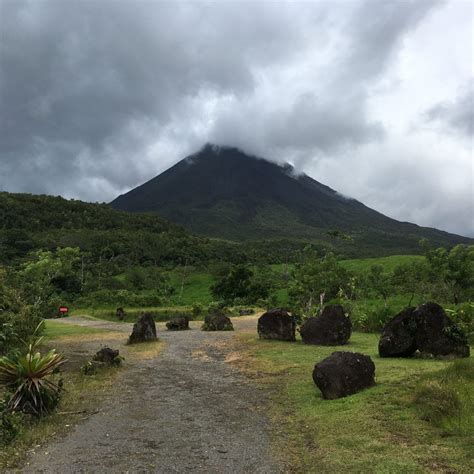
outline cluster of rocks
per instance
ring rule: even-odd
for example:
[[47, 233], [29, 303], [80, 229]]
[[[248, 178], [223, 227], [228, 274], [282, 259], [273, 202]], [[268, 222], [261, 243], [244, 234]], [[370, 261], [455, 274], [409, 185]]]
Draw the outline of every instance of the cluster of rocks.
[[[442, 307], [435, 303], [427, 303], [416, 308], [406, 308], [389, 321], [384, 328], [379, 343], [379, 353], [381, 357], [409, 357], [417, 353], [433, 356], [468, 357], [470, 353], [469, 345], [466, 337], [460, 329], [446, 314]], [[315, 365], [313, 372], [313, 380], [320, 390], [324, 399], [334, 399], [350, 395], [375, 384], [375, 365], [369, 356], [358, 353], [337, 351]], [[325, 307], [319, 316], [306, 319], [301, 325], [299, 329], [303, 343], [328, 346], [345, 345], [350, 339], [352, 328], [351, 322], [340, 305], [330, 305]], [[294, 342], [296, 323], [294, 317], [283, 308], [276, 308], [263, 314], [258, 321], [258, 333], [260, 338]]]
[[383, 329], [379, 343], [379, 356], [384, 357], [409, 357], [414, 355], [417, 351], [422, 354], [437, 356], [469, 357], [470, 349], [466, 336], [460, 329], [446, 314], [441, 306], [433, 302], [429, 302], [416, 308], [412, 307], [403, 310], [388, 322]]
[[[455, 323], [447, 316], [442, 307], [435, 303], [427, 303], [416, 308], [406, 308], [391, 319], [383, 329], [379, 343], [379, 353], [381, 357], [411, 357], [417, 352], [434, 356], [445, 356], [468, 357], [470, 350], [466, 337]], [[368, 355], [346, 351], [336, 351], [315, 365], [312, 376], [324, 399], [334, 399], [351, 395], [375, 384], [375, 365]], [[301, 325], [299, 329], [303, 343], [327, 346], [347, 345], [352, 331], [352, 324], [341, 305], [327, 305], [319, 316], [306, 319]], [[282, 308], [275, 308], [264, 313], [258, 320], [257, 329], [260, 338], [292, 342], [296, 341], [296, 321], [294, 315]], [[143, 313], [133, 328], [129, 343], [152, 341], [157, 340], [155, 323], [150, 313]], [[219, 310], [206, 316], [202, 327], [203, 331], [222, 331], [233, 330], [231, 319]], [[169, 330], [189, 330], [189, 317], [179, 316], [170, 320], [166, 325]], [[96, 354], [97, 361], [115, 360], [119, 352], [108, 348], [104, 348]]]

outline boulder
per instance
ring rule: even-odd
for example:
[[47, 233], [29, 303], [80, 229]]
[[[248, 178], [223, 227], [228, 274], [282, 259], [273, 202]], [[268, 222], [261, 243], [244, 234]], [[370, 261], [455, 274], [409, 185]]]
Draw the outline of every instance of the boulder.
[[403, 310], [387, 323], [383, 329], [379, 343], [379, 353], [381, 357], [410, 357], [417, 351], [423, 354], [438, 356], [469, 357], [470, 349], [466, 336], [462, 331], [446, 314], [442, 307], [436, 303], [430, 302], [415, 308], [408, 308]]
[[270, 339], [295, 342], [295, 330], [296, 326], [294, 318], [286, 311], [280, 308], [275, 308], [263, 314], [259, 319], [257, 328], [260, 339]]
[[417, 323], [414, 314], [415, 308], [410, 307], [401, 311], [384, 326], [379, 343], [379, 355], [382, 357], [408, 357], [413, 355], [417, 349]]
[[120, 320], [124, 320], [126, 314], [124, 309], [121, 307], [120, 307], [116, 309], [116, 317]]
[[358, 353], [338, 351], [333, 353], [328, 357], [315, 365], [313, 372], [313, 379], [315, 383], [321, 391], [324, 399], [335, 399], [347, 396], [374, 385], [375, 365], [369, 356]]
[[300, 327], [300, 332], [303, 342], [307, 344], [312, 344], [329, 346], [342, 345], [346, 344], [351, 336], [352, 324], [349, 318], [345, 315], [343, 307], [339, 305], [330, 305], [325, 307], [320, 316], [308, 318]]
[[150, 313], [142, 313], [140, 319], [134, 324], [133, 329], [128, 341], [130, 344], [142, 342], [155, 341], [157, 340], [156, 330], [156, 326], [153, 317]]
[[180, 316], [172, 318], [170, 321], [169, 320], [166, 324], [167, 329], [176, 331], [177, 330], [185, 330], [189, 329], [189, 318], [186, 316]]
[[221, 313], [213, 313], [206, 316], [203, 324], [201, 329], [204, 331], [230, 331], [234, 330], [233, 325], [229, 317]]
[[441, 306], [433, 302], [429, 302], [416, 308], [413, 314], [416, 320], [417, 326], [416, 342], [417, 348], [421, 353], [431, 354], [435, 356], [446, 356], [469, 357], [470, 353], [470, 348], [466, 336], [463, 332], [447, 315]]
[[93, 361], [103, 363], [107, 365], [117, 365], [117, 361], [119, 356], [119, 350], [115, 350], [108, 347], [105, 347], [101, 349], [93, 356]]
[[242, 316], [246, 315], [250, 315], [254, 314], [254, 310], [252, 309], [240, 309], [239, 311], [239, 315]]

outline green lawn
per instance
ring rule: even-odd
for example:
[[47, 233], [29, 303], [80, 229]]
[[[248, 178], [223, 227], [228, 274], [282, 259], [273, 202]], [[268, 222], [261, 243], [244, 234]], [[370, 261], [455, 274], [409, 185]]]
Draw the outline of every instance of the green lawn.
[[191, 272], [183, 276], [184, 269], [180, 268], [167, 273], [170, 279], [170, 283], [174, 290], [174, 294], [172, 297], [172, 303], [178, 305], [191, 305], [197, 302], [205, 305], [210, 303], [213, 299], [210, 292], [210, 288], [214, 282], [214, 280], [211, 274], [204, 272]]
[[[244, 334], [240, 336], [248, 350], [250, 368], [258, 372], [258, 380], [270, 389], [271, 401], [270, 415], [279, 432], [276, 438], [277, 447], [285, 454], [291, 453], [293, 466], [296, 472], [386, 472], [395, 473], [418, 472], [474, 472], [472, 453], [474, 430], [472, 415], [467, 427], [460, 433], [453, 429], [447, 431], [427, 421], [423, 421], [414, 402], [415, 393], [419, 384], [431, 378], [435, 379], [454, 362], [420, 359], [383, 359], [378, 357], [377, 350], [378, 335], [354, 333], [349, 345], [341, 348], [304, 345], [300, 342], [292, 343], [273, 341], [260, 341], [254, 334]], [[323, 400], [319, 391], [312, 381], [313, 365], [336, 350], [349, 350], [370, 355], [376, 366], [376, 386], [349, 397], [331, 401]], [[473, 377], [458, 384], [467, 394], [474, 393], [474, 382]], [[469, 406], [464, 408], [464, 414], [474, 411], [473, 400], [469, 396], [464, 400]], [[474, 372], [474, 361], [472, 357], [468, 362], [470, 374]]]
[[62, 336], [66, 336], [107, 332], [105, 329], [85, 327], [77, 325], [64, 324], [53, 320], [46, 320], [43, 336], [48, 339], [52, 339], [57, 338]]
[[348, 270], [356, 273], [368, 271], [372, 265], [380, 265], [384, 268], [385, 272], [391, 273], [396, 266], [418, 261], [420, 262], [424, 261], [425, 257], [417, 255], [393, 255], [393, 256], [374, 258], [343, 260], [339, 261], [341, 265]]

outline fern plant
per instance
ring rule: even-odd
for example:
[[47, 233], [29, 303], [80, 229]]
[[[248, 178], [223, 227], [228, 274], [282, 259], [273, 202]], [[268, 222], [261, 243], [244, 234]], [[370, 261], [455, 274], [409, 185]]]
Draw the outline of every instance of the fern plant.
[[5, 356], [0, 358], [0, 386], [5, 387], [11, 394], [8, 401], [8, 410], [13, 411], [21, 411], [36, 416], [41, 416], [53, 410], [58, 404], [62, 389], [62, 380], [55, 382], [52, 377], [64, 362], [64, 355], [57, 353], [54, 349], [42, 356], [38, 349], [44, 338], [40, 337], [34, 339], [27, 347], [27, 351], [25, 355], [10, 357]]

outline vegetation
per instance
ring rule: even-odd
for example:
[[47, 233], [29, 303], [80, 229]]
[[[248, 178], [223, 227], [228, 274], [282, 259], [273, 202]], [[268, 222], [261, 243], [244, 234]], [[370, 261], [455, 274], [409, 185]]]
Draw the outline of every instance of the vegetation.
[[63, 355], [57, 353], [54, 349], [42, 356], [38, 349], [43, 339], [39, 337], [28, 345], [27, 353], [10, 357], [4, 356], [0, 358], [0, 386], [7, 389], [8, 398], [7, 409], [12, 412], [19, 411], [39, 417], [51, 412], [58, 404], [62, 389], [62, 381], [55, 382], [52, 378], [59, 370], [64, 361]]

